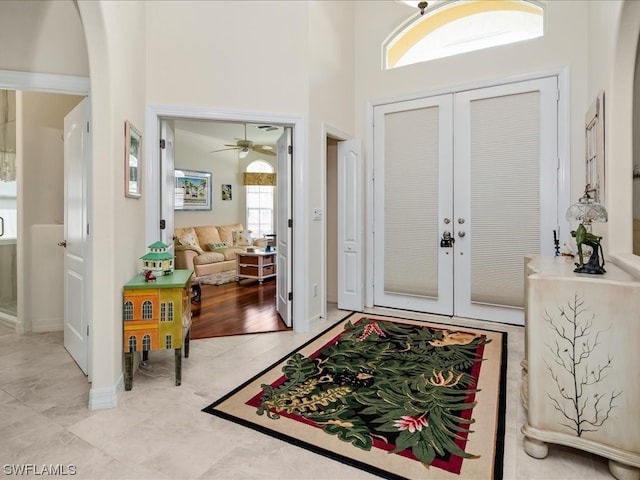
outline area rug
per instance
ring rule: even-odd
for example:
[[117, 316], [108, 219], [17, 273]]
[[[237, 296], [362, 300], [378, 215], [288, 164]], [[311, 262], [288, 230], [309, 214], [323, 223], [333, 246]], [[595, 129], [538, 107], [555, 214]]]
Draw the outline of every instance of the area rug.
[[383, 316], [355, 313], [325, 331], [283, 359], [207, 407], [203, 411], [243, 425], [385, 478], [400, 479], [502, 479], [506, 373], [506, 333]]
[[220, 285], [230, 283], [236, 281], [237, 277], [236, 270], [229, 270], [220, 272], [200, 277], [197, 281], [202, 284], [215, 285]]

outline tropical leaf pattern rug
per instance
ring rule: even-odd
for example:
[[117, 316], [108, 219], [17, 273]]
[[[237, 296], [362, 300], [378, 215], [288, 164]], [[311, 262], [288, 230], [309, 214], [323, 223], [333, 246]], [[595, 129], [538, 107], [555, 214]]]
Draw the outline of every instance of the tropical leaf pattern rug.
[[502, 446], [504, 431], [504, 371], [506, 367], [506, 333], [364, 314], [353, 314], [202, 411], [228, 419], [386, 478], [473, 479], [500, 479], [502, 475]]

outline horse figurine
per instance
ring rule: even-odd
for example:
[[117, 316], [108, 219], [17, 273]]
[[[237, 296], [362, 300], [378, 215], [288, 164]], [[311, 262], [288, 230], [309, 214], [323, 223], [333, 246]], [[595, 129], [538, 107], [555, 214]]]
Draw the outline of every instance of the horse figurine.
[[[600, 244], [602, 237], [593, 234], [587, 231], [584, 225], [581, 223], [575, 231], [571, 231], [571, 235], [576, 239], [579, 263], [576, 262], [574, 272], [578, 273], [597, 274], [602, 274], [606, 273], [604, 266], [604, 257], [601, 244]], [[584, 263], [583, 250], [583, 245], [586, 245], [592, 249], [592, 253], [587, 263]], [[602, 255], [602, 262], [600, 262], [600, 258]]]

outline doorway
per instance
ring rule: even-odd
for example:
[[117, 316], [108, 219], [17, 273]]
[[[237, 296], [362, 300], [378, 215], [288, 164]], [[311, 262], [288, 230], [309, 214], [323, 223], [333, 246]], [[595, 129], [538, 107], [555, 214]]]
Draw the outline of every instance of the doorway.
[[[64, 329], [65, 315], [78, 305], [68, 303], [63, 280], [64, 263], [62, 250], [58, 243], [64, 241], [65, 211], [63, 197], [65, 172], [63, 143], [64, 117], [89, 92], [89, 78], [0, 71], [0, 88], [14, 91], [16, 96], [16, 194], [14, 214], [17, 220], [15, 247], [15, 260], [17, 280], [15, 289], [16, 301], [15, 314], [3, 315], [3, 323], [15, 329], [17, 333], [60, 331]], [[41, 302], [33, 302], [25, 295], [26, 291], [38, 291]], [[90, 345], [84, 341], [83, 359], [90, 357]], [[78, 302], [86, 302], [86, 298], [79, 298]]]
[[[147, 124], [147, 150], [149, 157], [147, 168], [147, 190], [152, 196], [156, 194], [164, 200], [168, 197], [160, 191], [173, 191], [174, 185], [170, 175], [173, 171], [173, 166], [167, 168], [167, 158], [163, 158], [164, 153], [156, 147], [161, 143], [157, 133], [164, 130], [164, 124], [171, 122], [173, 126], [182, 121], [198, 122], [204, 125], [208, 122], [239, 125], [248, 124], [276, 126], [291, 133], [292, 140], [290, 148], [285, 147], [289, 160], [290, 170], [295, 171], [292, 161], [305, 145], [302, 136], [302, 119], [294, 116], [246, 114], [224, 111], [207, 111], [166, 107], [148, 107]], [[279, 295], [291, 312], [289, 316], [294, 330], [307, 328], [303, 315], [304, 304], [296, 305], [292, 298], [293, 279], [304, 270], [292, 260], [300, 254], [300, 247], [296, 245], [297, 241], [290, 241], [289, 246], [290, 253], [286, 265], [278, 264], [278, 283], [283, 285], [283, 295]], [[169, 232], [173, 232], [173, 207], [148, 204], [147, 237], [153, 242], [158, 236], [158, 227], [162, 218], [164, 226], [163, 236], [170, 238]], [[283, 242], [288, 236], [295, 237], [297, 231], [292, 228], [292, 217], [298, 213], [292, 210], [292, 199], [297, 195], [301, 195], [301, 186], [290, 182], [289, 204], [288, 209], [283, 212], [281, 208], [277, 215], [286, 221], [286, 228], [284, 232], [278, 231], [276, 236], [278, 243], [277, 249], [282, 252], [284, 247]], [[233, 182], [232, 187], [233, 197], [242, 197], [241, 183]], [[287, 177], [278, 166], [278, 189], [285, 185]], [[176, 151], [174, 165], [182, 167]], [[205, 221], [198, 224], [226, 224], [216, 220], [209, 223]], [[229, 146], [239, 140], [230, 137]], [[221, 181], [219, 187], [230, 184]], [[216, 185], [218, 182], [215, 178], [211, 181]], [[303, 235], [302, 227], [298, 235]], [[285, 203], [279, 200], [278, 205]], [[289, 273], [285, 277], [282, 273]], [[300, 284], [301, 289], [304, 279]], [[297, 319], [301, 320], [296, 324]]]
[[374, 107], [374, 188], [375, 258], [374, 304], [382, 306], [523, 325], [524, 256], [531, 254], [553, 255], [553, 231], [558, 232], [558, 80], [556, 76], [406, 101]]

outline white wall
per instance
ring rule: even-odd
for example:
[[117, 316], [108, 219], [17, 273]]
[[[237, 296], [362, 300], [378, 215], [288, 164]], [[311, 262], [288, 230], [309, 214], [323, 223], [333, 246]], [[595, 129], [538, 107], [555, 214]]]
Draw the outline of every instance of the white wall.
[[85, 32], [91, 75], [92, 138], [93, 162], [91, 175], [94, 193], [91, 208], [93, 248], [93, 269], [88, 287], [91, 293], [92, 355], [89, 361], [93, 366], [92, 386], [89, 399], [90, 408], [103, 408], [115, 405], [118, 391], [123, 390], [122, 367], [122, 288], [137, 272], [140, 256], [146, 252], [144, 221], [146, 213], [145, 202], [157, 200], [148, 198], [144, 193], [141, 199], [124, 198], [124, 124], [127, 119], [140, 129], [144, 139], [144, 126], [146, 78], [145, 61], [146, 45], [145, 14], [146, 2], [109, 2], [80, 0], [78, 4]]
[[[237, 151], [230, 151], [220, 152], [213, 155], [209, 152], [211, 143], [200, 135], [175, 128], [175, 165], [177, 169], [184, 169], [208, 172], [212, 174], [212, 210], [182, 211], [176, 211], [174, 217], [175, 227], [180, 227], [204, 225], [220, 225], [240, 223], [244, 223], [240, 199], [241, 194], [238, 171], [239, 167]], [[232, 201], [221, 201], [221, 183], [232, 184], [233, 192]]]
[[633, 182], [631, 174], [633, 168], [634, 120], [633, 114], [634, 82], [637, 60], [637, 50], [640, 31], [640, 2], [631, 1], [621, 2], [598, 1], [589, 3], [590, 33], [590, 54], [589, 91], [594, 93], [600, 89], [605, 90], [605, 175], [606, 193], [605, 202], [609, 215], [609, 220], [604, 229], [607, 242], [605, 253], [607, 257], [629, 272], [640, 275], [640, 257], [632, 255], [632, 228]]
[[80, 17], [74, 0], [40, 1], [3, 0], [0, 5], [0, 68], [16, 71], [88, 76], [89, 70], [86, 45]]
[[[308, 56], [310, 64], [309, 89], [309, 170], [308, 197], [309, 201], [307, 218], [311, 218], [312, 208], [323, 208], [323, 189], [326, 183], [327, 166], [321, 161], [326, 153], [326, 139], [323, 135], [323, 124], [355, 137], [355, 117], [362, 113], [354, 110], [353, 103], [356, 89], [362, 88], [355, 81], [354, 26], [356, 21], [354, 4], [359, 2], [327, 1], [314, 1], [309, 3], [308, 29], [309, 33], [309, 51]], [[335, 257], [325, 258], [321, 255], [309, 254], [307, 269], [310, 274], [307, 296], [309, 318], [316, 318], [323, 312], [325, 305], [321, 304], [325, 297], [320, 293], [314, 296], [314, 283], [322, 290], [330, 281], [331, 276], [323, 280], [322, 275], [325, 264], [336, 261]], [[318, 252], [323, 234], [322, 222], [310, 221], [308, 229], [306, 252]], [[331, 268], [327, 268], [327, 276], [333, 274]], [[327, 211], [324, 219], [328, 218]]]

